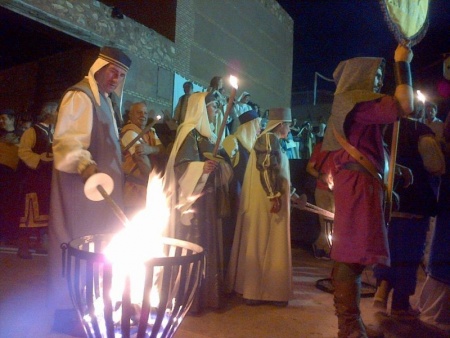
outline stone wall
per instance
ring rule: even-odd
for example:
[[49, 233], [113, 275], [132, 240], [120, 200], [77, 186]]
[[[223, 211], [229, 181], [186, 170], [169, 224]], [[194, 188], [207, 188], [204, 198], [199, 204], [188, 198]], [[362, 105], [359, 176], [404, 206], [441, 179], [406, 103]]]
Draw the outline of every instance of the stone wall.
[[290, 105], [292, 69], [293, 22], [275, 0], [181, 0], [177, 2], [176, 36], [175, 43], [127, 17], [121, 20], [111, 18], [111, 9], [99, 1], [91, 0], [11, 0], [0, 2], [1, 6], [96, 46], [112, 45], [122, 49], [132, 58], [133, 63], [128, 74], [124, 94], [125, 109], [131, 101], [144, 100], [158, 113], [162, 110], [171, 110], [174, 74], [177, 73], [205, 87], [213, 76], [220, 75], [226, 79], [231, 72], [240, 78], [240, 89], [252, 92], [252, 100], [265, 107]]

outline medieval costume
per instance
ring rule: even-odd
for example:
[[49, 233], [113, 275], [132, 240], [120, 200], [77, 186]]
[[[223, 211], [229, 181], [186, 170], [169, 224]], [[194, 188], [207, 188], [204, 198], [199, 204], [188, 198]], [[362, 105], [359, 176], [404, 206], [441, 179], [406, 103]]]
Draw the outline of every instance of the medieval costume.
[[126, 72], [132, 61], [120, 50], [110, 47], [103, 47], [97, 59], [91, 67], [88, 74], [82, 81], [68, 89], [63, 96], [58, 113], [53, 142], [54, 168], [52, 180], [49, 234], [49, 249], [50, 285], [54, 298], [51, 305], [57, 309], [73, 308], [68, 292], [67, 282], [62, 276], [61, 250], [60, 245], [82, 236], [116, 232], [121, 229], [122, 225], [106, 201], [91, 201], [84, 195], [84, 183], [81, 174], [89, 165], [96, 165], [98, 171], [108, 175], [114, 180], [114, 189], [110, 195], [120, 208], [123, 208], [123, 181], [122, 160], [118, 128], [121, 115], [117, 105], [122, 94], [123, 82], [119, 82], [116, 89], [120, 96], [112, 92], [110, 98], [107, 93], [101, 92], [94, 74], [110, 64]]
[[[432, 186], [432, 175], [441, 175], [445, 170], [445, 164], [443, 155], [431, 129], [424, 124], [414, 120], [403, 118], [400, 122], [397, 156], [396, 163], [411, 169], [414, 179], [413, 184], [404, 187], [403, 177], [398, 178], [395, 190], [400, 199], [399, 209], [392, 213], [392, 217], [388, 227], [388, 234], [391, 263], [391, 267], [377, 265], [374, 270], [379, 287], [374, 298], [374, 305], [386, 309], [389, 292], [393, 288], [391, 315], [402, 317], [416, 317], [419, 313], [412, 309], [409, 302], [409, 296], [414, 294], [417, 282], [417, 271], [423, 258], [426, 236], [431, 216], [435, 216], [437, 211], [437, 197]], [[392, 128], [386, 128], [385, 139], [389, 146], [392, 141]]]
[[[133, 215], [137, 211], [145, 208], [148, 182], [148, 174], [142, 172], [133, 157], [134, 151], [134, 146], [127, 150], [124, 157], [123, 168], [125, 176], [124, 195], [124, 202], [126, 210], [129, 215]], [[121, 142], [123, 147], [125, 147], [136, 138], [142, 129], [133, 123], [128, 123], [121, 129]], [[162, 147], [162, 143], [158, 137], [154, 128], [151, 128], [151, 130], [142, 136], [136, 144], [142, 143], [154, 147]], [[162, 168], [162, 159], [158, 158], [158, 154], [147, 155], [151, 166], [150, 170], [157, 166], [160, 171]]]
[[[274, 302], [286, 306], [291, 296], [291, 282], [292, 276], [290, 234], [290, 180], [289, 165], [287, 157], [281, 146], [278, 134], [272, 131], [280, 125], [291, 121], [290, 109], [277, 108], [269, 111], [269, 122], [264, 132], [258, 137], [252, 150], [246, 169], [240, 201], [240, 205], [227, 277], [227, 288], [242, 295], [249, 305], [255, 305], [265, 302]], [[281, 209], [277, 212], [272, 212], [273, 200], [278, 198], [281, 202]], [[286, 135], [289, 130], [286, 125]]]
[[432, 238], [429, 261], [427, 268], [427, 277], [420, 294], [418, 308], [421, 313], [419, 319], [438, 328], [450, 334], [450, 227], [449, 223], [450, 219], [450, 151], [450, 113], [446, 119], [445, 123], [444, 134], [446, 145], [445, 159], [446, 163], [446, 173], [441, 177], [435, 230]]
[[[177, 212], [172, 212], [166, 235], [195, 243], [203, 247], [207, 254], [205, 276], [190, 311], [197, 313], [206, 308], [219, 308], [222, 304], [222, 286], [223, 282], [222, 271], [223, 267], [221, 229], [221, 216], [224, 216], [224, 211], [219, 200], [219, 193], [222, 186], [227, 185], [232, 169], [225, 163], [221, 163], [216, 170], [208, 174], [203, 172], [206, 159], [205, 153], [212, 153], [217, 138], [209, 121], [206, 106], [214, 97], [207, 92], [193, 93], [189, 99], [185, 120], [178, 128], [177, 135], [167, 164], [164, 178], [165, 190], [171, 193], [169, 200], [170, 209]], [[207, 94], [209, 99], [205, 101]]]
[[[333, 75], [337, 86], [322, 149], [328, 151], [335, 151], [334, 158], [336, 169], [334, 176], [335, 213], [331, 257], [335, 262], [332, 275], [334, 289], [334, 302], [338, 319], [339, 337], [347, 337], [352, 335], [366, 337], [366, 331], [360, 315], [359, 302], [362, 272], [365, 266], [378, 263], [388, 265], [390, 264], [389, 252], [383, 206], [383, 183], [380, 176], [385, 166], [382, 130], [384, 124], [393, 123], [402, 113], [400, 106], [395, 98], [377, 93], [382, 83], [380, 76], [383, 74], [384, 60], [380, 58], [355, 58], [340, 62]], [[364, 160], [364, 165], [357, 160]]]
[[[314, 197], [316, 205], [321, 208], [334, 213], [335, 207], [334, 195], [332, 189], [332, 180], [334, 168], [333, 153], [328, 151], [322, 151], [322, 142], [319, 142], [314, 146], [313, 151], [307, 165], [306, 170], [309, 174], [316, 178], [316, 185], [314, 193]], [[319, 215], [320, 228], [320, 232], [318, 237], [313, 244], [313, 250], [315, 258], [329, 260], [329, 254], [330, 248], [327, 230], [326, 220], [323, 215]]]
[[233, 177], [231, 181], [229, 190], [230, 194], [231, 215], [230, 222], [224, 228], [224, 262], [228, 265], [229, 258], [234, 236], [234, 231], [237, 219], [239, 209], [240, 199], [245, 173], [248, 161], [255, 142], [261, 130], [260, 123], [261, 119], [255, 110], [251, 110], [239, 116], [240, 124], [237, 130], [234, 134], [227, 136], [223, 142], [223, 146], [231, 161], [233, 168]]
[[15, 113], [12, 109], [4, 109], [0, 111], [0, 239], [7, 242], [16, 240], [18, 234], [17, 219], [18, 215], [17, 208], [19, 194], [18, 193], [17, 184], [19, 178], [16, 171], [19, 160], [18, 154], [19, 136], [18, 132], [14, 129]]
[[250, 96], [249, 92], [244, 91], [233, 105], [230, 112], [230, 116], [231, 122], [229, 122], [230, 128], [230, 134], [234, 134], [237, 130], [240, 124], [239, 117], [239, 116], [248, 111], [252, 110], [252, 108], [248, 103]]
[[[22, 209], [19, 226], [25, 232], [23, 237], [19, 246], [19, 256], [23, 258], [31, 258], [28, 248], [28, 236], [33, 229], [39, 240], [42, 240], [45, 247], [44, 230], [46, 233], [49, 219], [50, 193], [53, 163], [52, 159], [53, 125], [40, 122], [25, 131], [21, 138], [19, 149], [19, 156], [21, 160], [20, 169], [20, 173], [22, 177], [21, 205]], [[46, 250], [43, 246], [41, 249]]]

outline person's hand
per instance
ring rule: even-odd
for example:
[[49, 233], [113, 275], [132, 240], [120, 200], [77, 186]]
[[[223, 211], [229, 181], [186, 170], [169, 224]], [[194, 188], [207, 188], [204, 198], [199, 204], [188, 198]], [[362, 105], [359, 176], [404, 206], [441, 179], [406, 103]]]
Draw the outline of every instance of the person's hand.
[[271, 207], [270, 213], [278, 213], [281, 209], [281, 198], [279, 197], [275, 197], [270, 200], [273, 204], [272, 205], [272, 209]]
[[218, 166], [218, 162], [211, 160], [206, 160], [204, 163], [203, 172], [204, 174], [208, 174], [214, 171]]
[[135, 147], [135, 154], [139, 156], [148, 155], [152, 153], [153, 147], [150, 146], [146, 144], [137, 144]]
[[80, 173], [82, 174], [80, 174], [83, 180], [83, 182], [86, 182], [88, 178], [92, 176], [93, 175], [98, 172], [96, 164], [90, 164]]
[[403, 61], [409, 63], [411, 62], [413, 58], [413, 54], [412, 50], [409, 45], [409, 44], [405, 46], [406, 45], [399, 44], [396, 49], [394, 54], [394, 58], [395, 62], [398, 62]]
[[40, 154], [40, 161], [46, 162], [50, 162], [53, 161], [53, 154], [51, 153], [43, 152], [45, 153]]

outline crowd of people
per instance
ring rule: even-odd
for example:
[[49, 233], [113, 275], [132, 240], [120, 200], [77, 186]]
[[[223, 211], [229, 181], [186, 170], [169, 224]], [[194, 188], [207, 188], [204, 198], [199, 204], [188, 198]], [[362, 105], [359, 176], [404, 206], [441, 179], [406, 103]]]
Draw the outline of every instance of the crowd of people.
[[[229, 102], [222, 76], [214, 76], [207, 91], [193, 93], [192, 82], [183, 83], [184, 92], [174, 110], [172, 122], [178, 125], [176, 137], [166, 146], [159, 139], [145, 102], [132, 102], [124, 120], [119, 107], [131, 59], [118, 48], [103, 47], [85, 78], [65, 91], [60, 103], [48, 102], [42, 106], [37, 123], [22, 133], [15, 129], [14, 112], [8, 108], [0, 111], [1, 144], [0, 193], [2, 234], [18, 238], [20, 258], [31, 258], [28, 241], [31, 233], [36, 234], [48, 252], [52, 293], [51, 306], [57, 312], [73, 310], [66, 282], [61, 276], [61, 244], [82, 236], [119, 231], [124, 226], [106, 201], [93, 202], [85, 197], [84, 183], [100, 172], [109, 175], [115, 183], [110, 196], [129, 218], [145, 207], [149, 174], [156, 171], [162, 175], [171, 213], [164, 235], [200, 244], [206, 251], [205, 273], [191, 309], [193, 313], [223, 308], [228, 293], [240, 294], [247, 305], [287, 306], [292, 296], [292, 273], [290, 231], [290, 205], [301, 204], [301, 199], [293, 190], [290, 183], [289, 158], [308, 158], [307, 172], [317, 180], [315, 199], [318, 206], [334, 213], [332, 244], [326, 229], [325, 219], [320, 218], [321, 232], [313, 246], [315, 257], [334, 260], [332, 275], [334, 298], [340, 337], [366, 337], [368, 333], [362, 321], [359, 306], [361, 275], [366, 266], [374, 265], [378, 288], [373, 305], [387, 312], [387, 300], [392, 289], [391, 316], [403, 319], [417, 318], [421, 311], [433, 325], [449, 325], [449, 279], [448, 174], [449, 156], [444, 157], [445, 145], [450, 143], [450, 126], [436, 118], [437, 106], [430, 103], [424, 106], [425, 116], [415, 116], [409, 65], [412, 59], [412, 50], [400, 45], [395, 51], [396, 89], [393, 97], [380, 93], [385, 70], [385, 60], [380, 58], [355, 58], [341, 62], [333, 73], [337, 87], [329, 121], [319, 123], [319, 133], [314, 133], [310, 121], [298, 126], [288, 107], [275, 107], [262, 112], [246, 90], [233, 102]], [[400, 120], [395, 184], [401, 199], [400, 207], [386, 217], [384, 206], [385, 143], [392, 143], [392, 129], [384, 127]], [[422, 259], [431, 216], [437, 216], [435, 235], [432, 240], [428, 275], [418, 310], [411, 305], [408, 298], [416, 291], [416, 273]], [[9, 194], [19, 175], [23, 177], [20, 192], [14, 200]], [[293, 153], [295, 141], [304, 143], [301, 155]], [[66, 331], [77, 330], [64, 323], [59, 326]]]

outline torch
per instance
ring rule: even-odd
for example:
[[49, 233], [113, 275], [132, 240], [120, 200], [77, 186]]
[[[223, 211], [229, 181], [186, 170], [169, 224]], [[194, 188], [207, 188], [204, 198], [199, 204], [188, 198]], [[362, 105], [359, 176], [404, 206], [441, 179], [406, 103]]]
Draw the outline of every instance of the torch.
[[154, 119], [137, 135], [122, 151], [123, 155], [124, 154], [137, 142], [147, 133], [151, 130], [151, 129], [161, 118], [161, 116], [157, 114], [156, 119]]
[[115, 214], [122, 223], [122, 224], [126, 226], [129, 224], [129, 220], [122, 210], [117, 204], [111, 197], [110, 195], [114, 188], [114, 183], [111, 177], [104, 173], [97, 173], [89, 177], [84, 186], [84, 192], [86, 197], [90, 200], [95, 201], [99, 201], [104, 199], [110, 206]]
[[205, 153], [204, 156], [209, 159], [212, 160], [218, 161], [220, 159], [217, 155], [217, 154], [225, 128], [229, 114], [234, 103], [234, 101], [238, 87], [238, 80], [236, 76], [230, 75], [230, 77], [229, 81], [232, 88], [228, 101], [226, 110], [224, 114], [223, 118], [217, 137], [216, 143], [212, 154], [208, 153]]

